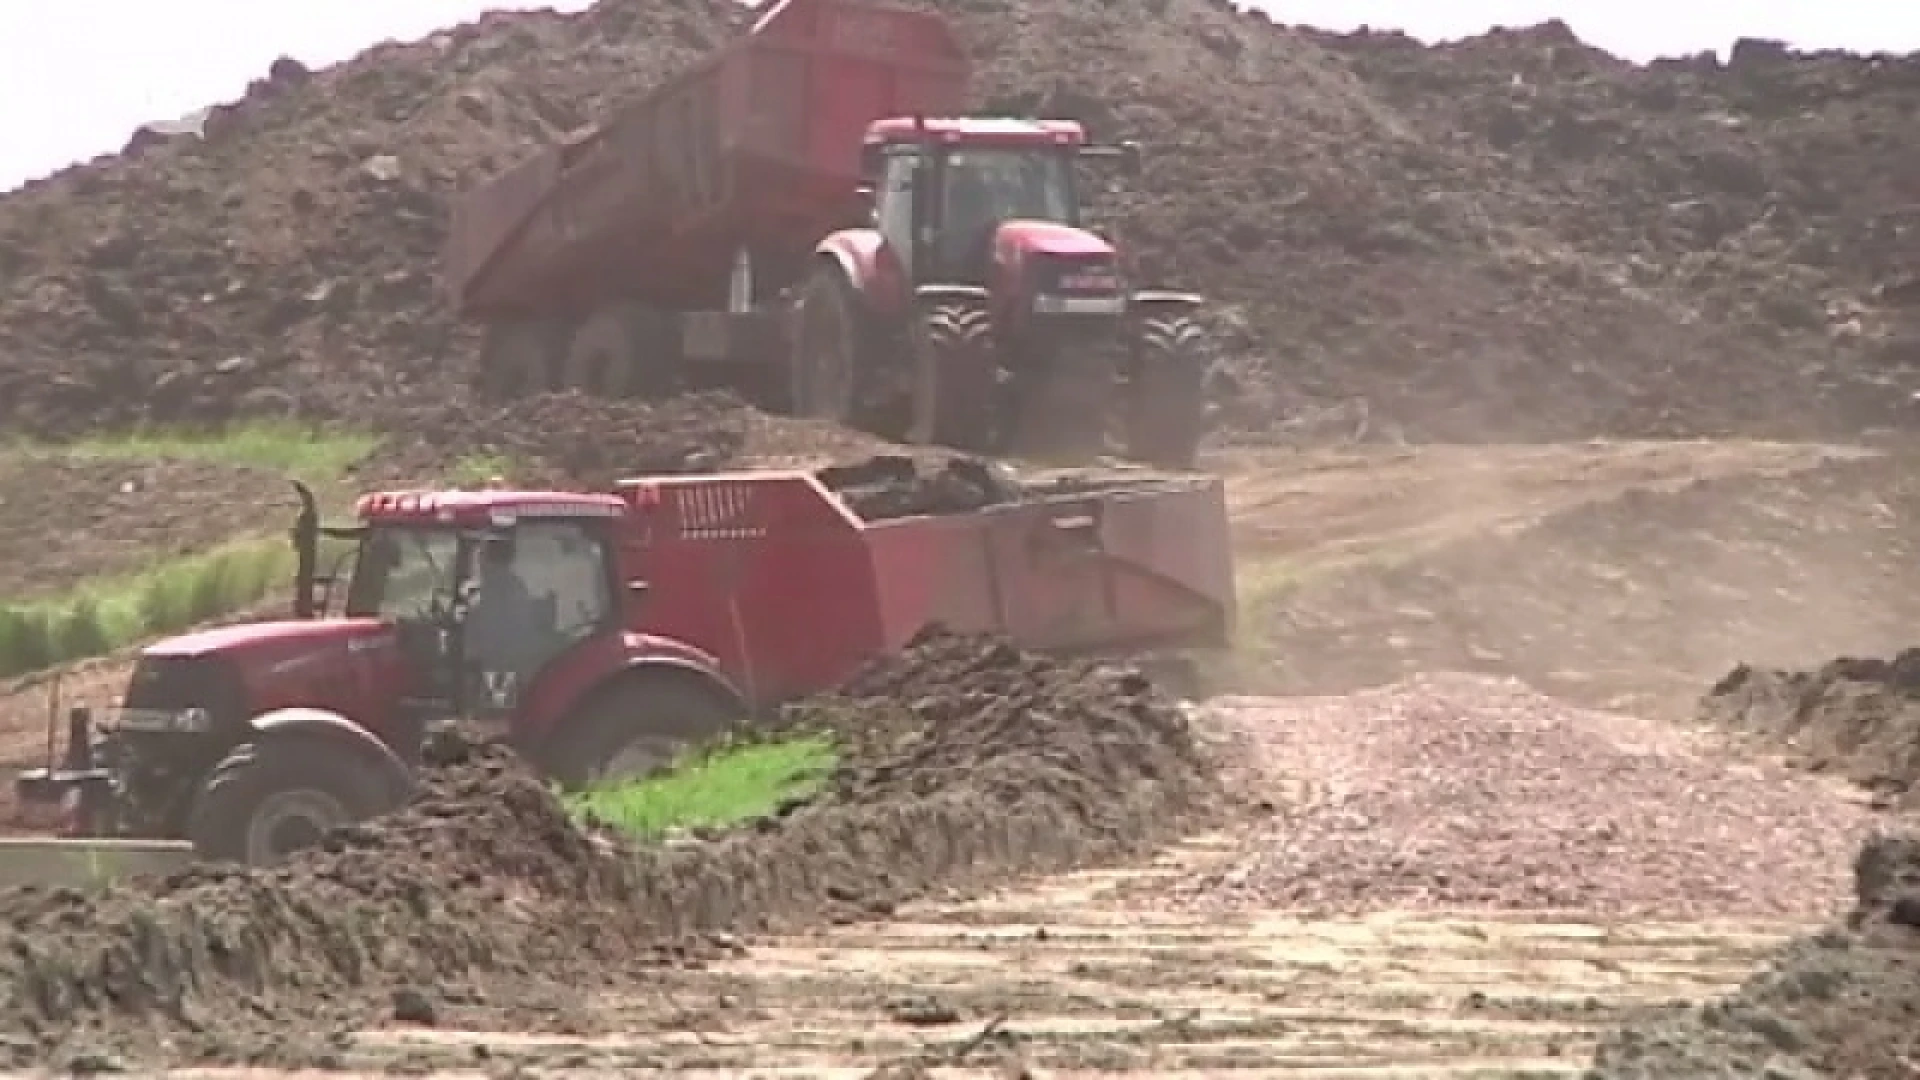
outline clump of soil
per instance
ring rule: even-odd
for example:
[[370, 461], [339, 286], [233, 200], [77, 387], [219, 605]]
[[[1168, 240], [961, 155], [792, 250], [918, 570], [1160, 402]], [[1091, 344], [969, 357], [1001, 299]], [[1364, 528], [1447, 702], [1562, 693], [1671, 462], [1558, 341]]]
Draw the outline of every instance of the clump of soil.
[[1033, 657], [999, 639], [931, 634], [860, 675], [841, 693], [798, 707], [786, 723], [839, 732], [847, 751], [827, 790], [809, 803], [718, 838], [637, 850], [575, 826], [543, 784], [506, 751], [454, 741], [436, 747], [421, 797], [397, 815], [344, 831], [271, 872], [209, 867], [91, 892], [28, 889], [0, 895], [0, 1042], [20, 1066], [60, 1057], [114, 1053], [155, 1060], [329, 1061], [331, 1033], [399, 1009], [414, 1018], [479, 1002], [498, 1010], [578, 983], [586, 970], [615, 979], [652, 965], [693, 961], [728, 944], [702, 932], [877, 913], [930, 888], [976, 884], [1145, 850], [1207, 804], [1213, 782], [1181, 714], [1134, 672]]
[[1920, 1009], [1920, 833], [1898, 829], [1877, 835], [1863, 844], [1855, 863], [1855, 905], [1843, 925], [1797, 940], [1732, 995], [1707, 1004], [1673, 1009], [1606, 1037], [1597, 1050], [1591, 1076], [1598, 1080], [1678, 1080], [1709, 1076], [1898, 1078], [1912, 1075], [1920, 1037], [1912, 1018]]
[[555, 483], [601, 488], [622, 477], [648, 473], [671, 474], [719, 468], [732, 463], [745, 446], [753, 411], [730, 394], [691, 395], [659, 402], [592, 398], [573, 390], [539, 395], [505, 405], [488, 406], [462, 400], [417, 413], [403, 431], [398, 432], [361, 467], [363, 482], [372, 477], [392, 477], [397, 483], [418, 484], [449, 462], [467, 460], [495, 465], [513, 475], [505, 479], [524, 485]]
[[1889, 798], [1909, 795], [1920, 780], [1920, 649], [1907, 649], [1888, 659], [1873, 657], [1839, 657], [1813, 671], [1757, 668], [1742, 663], [1711, 688], [1700, 704], [1701, 718], [1710, 723], [1764, 737], [1789, 746], [1797, 762], [1817, 771], [1835, 771]]

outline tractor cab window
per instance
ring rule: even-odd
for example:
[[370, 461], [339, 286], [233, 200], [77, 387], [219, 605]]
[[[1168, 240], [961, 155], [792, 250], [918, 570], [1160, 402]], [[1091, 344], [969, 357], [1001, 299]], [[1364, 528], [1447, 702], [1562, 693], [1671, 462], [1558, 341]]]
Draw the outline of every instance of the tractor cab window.
[[1050, 221], [1071, 225], [1077, 223], [1073, 173], [1067, 156], [1049, 149], [995, 147], [954, 149], [945, 154], [945, 184], [941, 232], [949, 265], [965, 266], [983, 272], [992, 232], [1000, 223], [1015, 219]]
[[374, 527], [364, 537], [349, 588], [347, 612], [348, 616], [385, 618], [401, 621], [423, 620], [450, 605], [454, 596], [458, 538], [450, 528]]
[[480, 704], [509, 708], [522, 688], [559, 654], [608, 626], [616, 611], [607, 560], [607, 544], [597, 532], [584, 523], [559, 520], [526, 522], [486, 538], [474, 562], [478, 595], [466, 623], [466, 651], [469, 664], [479, 671], [485, 698]]

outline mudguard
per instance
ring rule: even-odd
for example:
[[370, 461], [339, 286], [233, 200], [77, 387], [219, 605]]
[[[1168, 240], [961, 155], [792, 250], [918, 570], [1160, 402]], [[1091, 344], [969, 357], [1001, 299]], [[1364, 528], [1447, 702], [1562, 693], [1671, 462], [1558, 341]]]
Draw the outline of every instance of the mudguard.
[[1177, 313], [1191, 315], [1205, 304], [1205, 298], [1199, 294], [1185, 291], [1154, 289], [1139, 289], [1131, 293], [1131, 302], [1136, 312], [1149, 317], [1163, 313]]
[[311, 708], [285, 708], [264, 713], [252, 718], [248, 724], [256, 733], [256, 742], [272, 739], [312, 739], [351, 753], [379, 778], [395, 801], [403, 801], [411, 795], [415, 781], [412, 771], [395, 751], [365, 727], [342, 715], [327, 710]]
[[832, 263], [839, 267], [853, 291], [876, 312], [898, 311], [904, 301], [905, 283], [897, 262], [888, 253], [884, 239], [876, 229], [846, 229], [830, 234], [815, 247], [815, 257]]

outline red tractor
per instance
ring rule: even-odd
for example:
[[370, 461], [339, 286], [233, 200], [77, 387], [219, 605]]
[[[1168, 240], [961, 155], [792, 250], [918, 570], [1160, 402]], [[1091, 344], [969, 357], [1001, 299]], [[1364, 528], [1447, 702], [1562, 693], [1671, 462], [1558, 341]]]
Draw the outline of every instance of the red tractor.
[[779, 0], [744, 37], [575, 138], [536, 154], [465, 194], [455, 205], [445, 271], [459, 312], [487, 324], [480, 389], [497, 397], [565, 387], [603, 395], [656, 394], [693, 386], [730, 386], [777, 410], [859, 425], [888, 437], [976, 450], [1084, 454], [1112, 449], [1163, 467], [1190, 468], [1205, 427], [1207, 350], [1195, 317], [1203, 300], [1188, 292], [1139, 287], [1138, 268], [1085, 224], [1079, 163], [1091, 157], [1139, 166], [1136, 145], [1091, 147], [1079, 122], [959, 117], [971, 71], [950, 26], [939, 15], [856, 0]]
[[[203, 857], [271, 864], [335, 826], [382, 813], [406, 800], [426, 735], [449, 717], [494, 728], [564, 786], [583, 787], [660, 768], [686, 746], [723, 734], [787, 700], [829, 688], [929, 625], [1004, 631], [1030, 647], [1074, 652], [1225, 645], [1234, 610], [1222, 484], [1214, 478], [1161, 479], [1015, 499], [976, 512], [867, 521], [815, 473], [771, 472], [631, 481], [608, 494], [490, 491], [374, 494], [361, 499], [359, 525], [322, 529], [309, 493], [296, 526], [296, 618], [191, 632], [145, 648], [117, 709], [74, 714], [64, 761], [20, 776], [22, 803], [65, 805], [79, 834], [190, 838]], [[323, 534], [353, 542], [342, 615], [324, 616], [336, 577], [315, 574]]]

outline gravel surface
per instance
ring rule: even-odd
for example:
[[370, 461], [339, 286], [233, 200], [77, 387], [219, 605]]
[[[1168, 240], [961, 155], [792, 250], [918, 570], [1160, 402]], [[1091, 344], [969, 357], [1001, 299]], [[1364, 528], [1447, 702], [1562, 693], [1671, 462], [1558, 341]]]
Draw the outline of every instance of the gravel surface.
[[1587, 711], [1560, 704], [1512, 680], [1431, 675], [1348, 697], [1218, 699], [1209, 706], [1224, 734], [1266, 778], [1256, 794], [1276, 808], [1230, 859], [1149, 901], [1190, 910], [1225, 912], [1270, 907], [1348, 914], [1384, 909], [1552, 910], [1584, 915], [1668, 918], [1832, 916], [1847, 893], [1850, 860], [1875, 816], [1828, 780], [1732, 759], [1701, 734], [1627, 716]]

